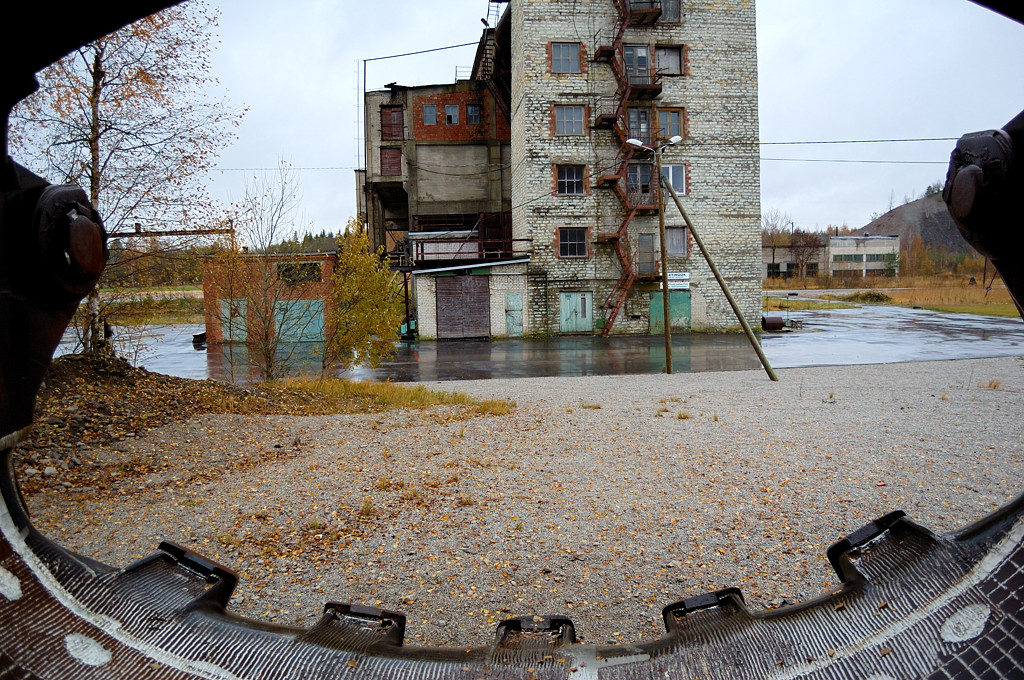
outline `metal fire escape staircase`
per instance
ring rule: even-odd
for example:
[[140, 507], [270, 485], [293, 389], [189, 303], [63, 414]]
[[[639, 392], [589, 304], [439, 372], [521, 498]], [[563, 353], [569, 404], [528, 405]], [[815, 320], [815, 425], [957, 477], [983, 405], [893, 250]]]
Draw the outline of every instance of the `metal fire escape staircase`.
[[501, 18], [501, 7], [507, 0], [490, 0], [486, 23], [488, 27], [478, 53], [478, 61], [474, 69], [474, 77], [483, 81], [491, 94], [498, 109], [503, 112], [506, 120], [511, 121], [511, 83], [506, 81], [497, 70], [496, 66], [498, 31], [498, 25]]
[[619, 25], [612, 44], [597, 47], [594, 60], [609, 63], [617, 83], [615, 112], [597, 115], [594, 127], [613, 130], [619, 140], [618, 163], [616, 172], [599, 175], [597, 186], [611, 189], [623, 205], [624, 215], [616, 232], [598, 233], [598, 243], [612, 243], [622, 268], [622, 273], [602, 306], [605, 312], [605, 321], [601, 335], [607, 337], [624, 305], [632, 286], [638, 277], [636, 265], [630, 251], [628, 229], [637, 212], [651, 208], [632, 197], [626, 188], [628, 184], [627, 171], [636, 149], [625, 142], [630, 137], [627, 116], [628, 102], [636, 96], [647, 98], [660, 93], [660, 88], [651, 81], [637, 93], [627, 68], [623, 48], [623, 38], [628, 27], [651, 26], [661, 15], [660, 0], [637, 1], [633, 0], [614, 0], [619, 16]]

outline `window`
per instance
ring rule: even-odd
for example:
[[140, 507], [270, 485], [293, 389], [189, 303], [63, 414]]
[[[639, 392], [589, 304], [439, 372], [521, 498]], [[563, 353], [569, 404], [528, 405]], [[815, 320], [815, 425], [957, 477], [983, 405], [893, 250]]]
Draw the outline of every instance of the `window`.
[[650, 64], [650, 51], [648, 45], [625, 45], [623, 49], [623, 54], [625, 63], [626, 71], [630, 84], [635, 85], [650, 85], [652, 82]]
[[559, 165], [557, 168], [557, 193], [561, 195], [580, 195], [584, 194], [584, 166], [580, 165]]
[[682, 109], [658, 109], [659, 133], [659, 138], [667, 140], [674, 136], [684, 136], [683, 131], [684, 131], [683, 124], [684, 118]]
[[423, 107], [423, 125], [436, 125], [437, 121], [437, 107], [433, 104], [425, 104]]
[[680, 19], [680, 0], [661, 0], [661, 4], [662, 12], [659, 20], [663, 22], [678, 22]]
[[587, 242], [587, 229], [583, 227], [563, 227], [559, 229], [559, 257], [587, 257], [588, 253]]
[[277, 277], [288, 285], [295, 285], [308, 282], [318, 282], [322, 280], [322, 273], [321, 264], [317, 262], [303, 262], [299, 263], [282, 263], [277, 265]]
[[767, 263], [767, 278], [781, 278], [781, 263]]
[[627, 175], [630, 197], [634, 205], [649, 205], [654, 203], [651, 180], [652, 176], [652, 165], [644, 163], [644, 164], [635, 163], [629, 165], [627, 169]]
[[806, 277], [814, 277], [818, 276], [819, 270], [819, 264], [816, 262], [809, 262], [805, 264], [806, 272]]
[[384, 147], [380, 149], [380, 161], [381, 169], [380, 171], [382, 176], [397, 176], [402, 174], [402, 167], [401, 163], [402, 153], [401, 148], [393, 147]]
[[445, 124], [459, 124], [459, 106], [456, 104], [445, 105]]
[[688, 246], [686, 228], [682, 226], [666, 226], [666, 246], [667, 254], [673, 256], [680, 256], [684, 257], [688, 255]]
[[676, 46], [671, 47], [655, 47], [655, 53], [656, 71], [662, 75], [682, 75], [683, 71], [682, 48]]
[[381, 108], [381, 140], [402, 140], [404, 137], [404, 123], [403, 108], [400, 106], [385, 106]]
[[638, 108], [632, 107], [627, 109], [627, 124], [629, 136], [638, 139], [646, 144], [651, 144], [650, 123], [650, 110], [645, 108]]
[[466, 113], [467, 124], [480, 124], [480, 106], [473, 104], [467, 104]]
[[555, 106], [555, 135], [560, 136], [583, 135], [584, 131], [583, 125], [584, 121], [584, 106]]
[[580, 43], [551, 43], [551, 73], [580, 73]]
[[863, 262], [864, 259], [862, 254], [834, 254], [833, 257], [833, 262]]
[[885, 254], [877, 253], [869, 253], [865, 255], [866, 262], [881, 262], [885, 261]]
[[662, 165], [662, 174], [668, 181], [677, 194], [686, 195], [686, 169], [684, 165]]

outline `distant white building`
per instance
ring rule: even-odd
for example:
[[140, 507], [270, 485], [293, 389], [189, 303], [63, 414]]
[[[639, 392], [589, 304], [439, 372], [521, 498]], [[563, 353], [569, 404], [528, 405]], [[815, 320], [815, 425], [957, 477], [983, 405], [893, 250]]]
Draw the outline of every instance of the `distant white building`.
[[762, 246], [762, 277], [767, 278], [812, 278], [821, 275], [838, 277], [897, 276], [899, 272], [900, 252], [900, 241], [898, 236], [822, 236], [816, 245], [812, 240], [798, 245]]
[[897, 276], [899, 272], [900, 248], [900, 240], [898, 236], [880, 236], [865, 235], [861, 236], [829, 236], [829, 266], [831, 277], [837, 277]]

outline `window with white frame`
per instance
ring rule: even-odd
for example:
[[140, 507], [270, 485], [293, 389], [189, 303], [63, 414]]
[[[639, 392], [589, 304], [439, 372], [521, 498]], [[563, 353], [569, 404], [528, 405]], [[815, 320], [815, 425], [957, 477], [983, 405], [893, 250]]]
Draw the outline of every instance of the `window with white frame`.
[[584, 134], [584, 107], [577, 105], [560, 105], [554, 107], [555, 119], [555, 136], [578, 136]]
[[450, 125], [459, 123], [459, 106], [456, 104], [445, 105], [445, 123]]
[[436, 125], [437, 121], [437, 106], [434, 104], [425, 104], [423, 107], [423, 125]]
[[677, 164], [662, 165], [662, 174], [668, 181], [671, 187], [675, 190], [677, 194], [686, 195], [686, 170], [685, 165]]

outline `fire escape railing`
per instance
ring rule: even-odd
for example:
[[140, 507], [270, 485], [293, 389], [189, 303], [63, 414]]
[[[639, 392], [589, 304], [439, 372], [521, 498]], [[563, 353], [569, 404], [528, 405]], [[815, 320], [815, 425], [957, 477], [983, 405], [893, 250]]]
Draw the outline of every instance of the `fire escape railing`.
[[[627, 67], [623, 46], [623, 39], [627, 28], [634, 25], [651, 25], [661, 14], [661, 0], [614, 0], [619, 16], [619, 24], [612, 44], [600, 47], [596, 50], [595, 59], [608, 62], [617, 82], [615, 112], [598, 115], [596, 127], [610, 128], [619, 139], [617, 170], [598, 177], [598, 185], [613, 190], [623, 207], [624, 215], [616, 232], [598, 233], [598, 242], [612, 244], [623, 271], [603, 304], [605, 319], [601, 334], [606, 337], [610, 332], [627, 299], [632, 286], [638, 277], [635, 259], [630, 251], [628, 230], [633, 219], [640, 210], [657, 209], [657, 196], [654, 189], [642, 192], [630, 187], [627, 175], [629, 166], [635, 154], [635, 148], [625, 142], [631, 137], [627, 119], [627, 108], [636, 86], [643, 88], [645, 96], [660, 93], [659, 76], [651, 69], [645, 72]], [[634, 8], [643, 16], [634, 22]]]

